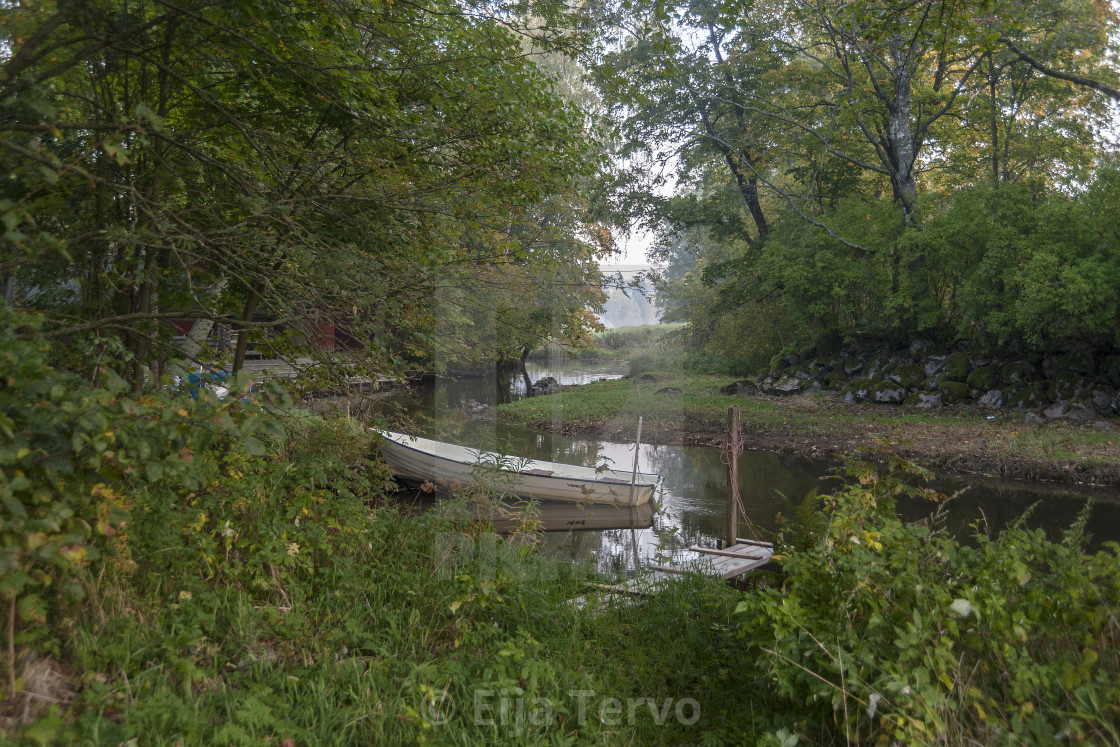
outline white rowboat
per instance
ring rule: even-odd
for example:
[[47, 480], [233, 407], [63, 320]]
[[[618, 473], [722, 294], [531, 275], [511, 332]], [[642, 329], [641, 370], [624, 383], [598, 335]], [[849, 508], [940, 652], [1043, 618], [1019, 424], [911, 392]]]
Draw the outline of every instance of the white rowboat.
[[600, 469], [545, 461], [521, 459], [478, 450], [467, 447], [389, 431], [374, 431], [382, 437], [382, 453], [397, 475], [414, 480], [429, 481], [442, 486], [470, 485], [474, 478], [472, 473], [481, 465], [494, 467], [509, 477], [509, 481], [501, 480], [502, 486], [519, 496], [541, 500], [592, 503], [618, 506], [643, 505], [652, 497], [662, 478], [658, 474], [638, 473], [631, 492], [631, 473], [608, 469]]

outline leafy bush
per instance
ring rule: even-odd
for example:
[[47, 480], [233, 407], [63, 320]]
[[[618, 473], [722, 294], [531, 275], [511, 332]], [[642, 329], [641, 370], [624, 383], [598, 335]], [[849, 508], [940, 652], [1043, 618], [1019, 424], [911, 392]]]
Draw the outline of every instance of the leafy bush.
[[922, 222], [904, 228], [891, 201], [854, 197], [842, 199], [821, 218], [841, 240], [800, 220], [783, 220], [761, 248], [714, 244], [704, 249], [699, 268], [658, 290], [673, 307], [673, 318], [689, 321], [689, 346], [707, 370], [732, 373], [725, 363], [743, 357], [755, 363], [751, 371], [786, 344], [822, 341], [830, 345], [862, 339], [909, 341], [919, 334], [948, 344], [964, 340], [1006, 344], [1017, 341], [1036, 347], [1073, 338], [1105, 346], [1120, 345], [1120, 233], [1113, 215], [1120, 192], [1120, 168], [1106, 163], [1078, 191], [1033, 189], [1012, 183], [980, 184], [922, 198]]
[[[208, 395], [197, 398], [164, 394], [136, 396], [109, 368], [96, 371], [94, 384], [48, 365], [47, 346], [16, 337], [17, 321], [6, 309], [0, 322], [0, 368], [5, 372], [0, 391], [0, 495], [5, 510], [0, 515], [0, 597], [8, 608], [18, 611], [19, 633], [10, 643], [31, 643], [56, 648], [51, 627], [91, 590], [88, 567], [108, 563], [125, 573], [133, 567], [131, 514], [143, 507], [144, 495], [163, 494], [169, 484], [199, 480], [199, 462], [194, 458], [219, 442], [237, 439], [247, 450], [263, 452], [263, 444], [253, 435], [273, 425], [257, 401], [242, 402], [236, 395], [223, 403]], [[9, 661], [9, 690], [15, 686], [14, 669]]]
[[788, 574], [783, 587], [752, 595], [739, 604], [744, 636], [750, 641], [770, 685], [791, 704], [783, 736], [823, 729], [862, 742], [981, 744], [1060, 741], [1116, 742], [1120, 736], [1120, 674], [1117, 653], [1120, 637], [1120, 547], [1111, 542], [1107, 550], [1092, 556], [1083, 555], [1077, 528], [1059, 542], [1048, 541], [1042, 532], [1015, 527], [992, 539], [980, 534], [968, 546], [926, 527], [902, 524], [893, 508], [896, 495], [918, 492], [894, 476], [880, 476], [869, 466], [854, 465], [848, 473], [857, 480], [824, 501], [832, 516], [826, 534], [806, 552], [792, 552], [784, 564]]

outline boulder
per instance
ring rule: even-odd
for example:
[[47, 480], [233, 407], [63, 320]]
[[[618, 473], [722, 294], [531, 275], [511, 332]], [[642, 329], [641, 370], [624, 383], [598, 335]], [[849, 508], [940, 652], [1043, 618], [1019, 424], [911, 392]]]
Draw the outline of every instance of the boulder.
[[851, 376], [862, 371], [864, 366], [863, 362], [859, 360], [853, 360], [844, 364], [843, 369], [846, 375]]
[[1045, 408], [1042, 413], [1047, 419], [1060, 419], [1066, 417], [1068, 413], [1068, 406], [1063, 403], [1055, 403], [1049, 407]]
[[1111, 431], [1113, 428], [1112, 424], [1107, 421], [1103, 420], [1098, 420], [1093, 423], [1093, 426], [1097, 429], [1103, 431]]
[[968, 376], [966, 380], [970, 388], [988, 391], [999, 385], [999, 374], [995, 366], [988, 365], [984, 365], [974, 369]]
[[1045, 403], [1045, 382], [1037, 381], [1028, 385], [1019, 387], [1008, 391], [1005, 397], [1006, 406], [1024, 409], [1036, 409]]
[[823, 387], [819, 381], [813, 381], [810, 385], [805, 391], [806, 393], [813, 394], [823, 391]]
[[876, 382], [866, 379], [855, 379], [848, 384], [843, 390], [845, 394], [852, 394], [858, 400], [867, 400], [871, 395], [871, 391]]
[[800, 380], [806, 381], [813, 377], [807, 368], [799, 366], [791, 369], [789, 373]]
[[1028, 412], [1024, 417], [1024, 424], [1030, 426], [1038, 426], [1043, 423], [1043, 419], [1036, 413], [1032, 412]]
[[478, 401], [474, 399], [469, 399], [461, 404], [461, 409], [470, 420], [487, 419], [492, 415], [492, 406]]
[[1097, 413], [1090, 407], [1083, 403], [1076, 403], [1071, 406], [1066, 416], [1068, 420], [1079, 422], [1089, 422], [1097, 419]]
[[1085, 382], [1081, 374], [1067, 370], [1057, 372], [1051, 379], [1048, 393], [1049, 399], [1056, 402], [1073, 400], [1081, 397], [1085, 390]]
[[859, 400], [855, 393], [848, 391], [843, 394], [843, 401], [848, 404], [856, 404]]
[[748, 379], [744, 379], [730, 384], [723, 387], [719, 390], [720, 395], [735, 396], [743, 394], [753, 395], [758, 393], [759, 389], [759, 385], [753, 381]]
[[918, 401], [917, 406], [924, 409], [928, 409], [941, 406], [942, 402], [942, 398], [940, 394], [917, 393], [917, 397]]
[[553, 377], [547, 376], [542, 378], [532, 385], [532, 393], [539, 395], [552, 394], [560, 391], [562, 387], [558, 381]]
[[884, 356], [877, 356], [869, 365], [866, 375], [868, 379], [877, 380], [882, 378], [883, 373], [887, 370], [890, 365], [890, 360]]
[[800, 392], [805, 386], [805, 381], [792, 376], [786, 376], [779, 380], [773, 387], [773, 393], [778, 394], [794, 394]]
[[944, 377], [950, 381], [955, 382], [966, 382], [971, 366], [969, 354], [961, 352], [962, 353], [956, 353], [948, 357], [945, 362], [945, 372]]
[[894, 367], [892, 371], [887, 377], [909, 390], [915, 390], [921, 388], [925, 385], [926, 379], [925, 371], [921, 366], [910, 364], [902, 364]]
[[924, 338], [917, 338], [911, 342], [908, 348], [909, 355], [912, 361], [916, 362], [920, 361], [927, 351], [935, 345], [932, 341]]
[[1060, 357], [1057, 362], [1058, 371], [1068, 371], [1086, 376], [1094, 376], [1097, 371], [1097, 366], [1092, 351], [1084, 348], [1080, 350], [1076, 350]]
[[872, 399], [876, 402], [880, 403], [897, 404], [901, 403], [906, 397], [906, 388], [891, 380], [885, 380], [877, 383], [872, 389]]
[[968, 401], [971, 396], [971, 391], [967, 384], [961, 382], [949, 380], [943, 380], [938, 383], [937, 390], [944, 404], [951, 404]]
[[1059, 360], [1060, 356], [1056, 355], [1046, 355], [1043, 359], [1040, 367], [1043, 377], [1048, 379], [1053, 377], [1059, 370]]
[[683, 395], [683, 391], [681, 389], [674, 387], [665, 387], [656, 391], [655, 394], [661, 395], [678, 396]]
[[977, 400], [977, 406], [988, 409], [998, 409], [1002, 407], [1004, 396], [1003, 392], [998, 389], [990, 389]]
[[836, 388], [841, 386], [847, 380], [848, 376], [844, 369], [838, 367], [829, 372], [825, 377], [824, 384], [830, 388]]
[[1037, 368], [1029, 363], [1022, 361], [1017, 361], [1004, 365], [1001, 372], [1003, 381], [1009, 384], [1018, 384], [1033, 381], [1037, 376]]
[[944, 368], [947, 358], [945, 357], [935, 357], [930, 359], [925, 363], [924, 368], [925, 375], [927, 378], [933, 376], [943, 368]]
[[1120, 387], [1120, 356], [1112, 356], [1103, 359], [1100, 363], [1098, 370], [1100, 377], [1115, 387]]
[[1098, 383], [1091, 384], [1086, 394], [1087, 401], [1094, 411], [1101, 415], [1107, 416], [1112, 414], [1112, 403], [1117, 394], [1117, 390], [1106, 384]]

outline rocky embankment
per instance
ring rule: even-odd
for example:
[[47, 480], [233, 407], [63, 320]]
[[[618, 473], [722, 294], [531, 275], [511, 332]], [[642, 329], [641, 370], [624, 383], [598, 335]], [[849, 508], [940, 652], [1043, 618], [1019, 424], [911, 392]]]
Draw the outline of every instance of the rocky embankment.
[[742, 380], [725, 387], [723, 394], [763, 394], [788, 395], [828, 390], [839, 391], [848, 403], [913, 404], [921, 408], [957, 406], [994, 410], [1011, 408], [1026, 411], [1028, 419], [1065, 419], [1077, 421], [1097, 421], [1120, 414], [1120, 355], [1104, 354], [1087, 346], [1072, 345], [1046, 352], [1015, 353], [980, 350], [946, 350], [921, 339], [904, 348], [862, 346], [827, 355], [814, 348], [771, 359], [770, 368], [752, 379]]

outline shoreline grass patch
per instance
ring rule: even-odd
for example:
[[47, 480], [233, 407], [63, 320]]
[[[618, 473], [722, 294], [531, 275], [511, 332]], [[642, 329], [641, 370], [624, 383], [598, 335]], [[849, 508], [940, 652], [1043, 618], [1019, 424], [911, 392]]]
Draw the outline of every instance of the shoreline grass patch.
[[[591, 383], [548, 396], [528, 398], [499, 406], [499, 418], [543, 430], [626, 441], [632, 439], [639, 415], [644, 418], [643, 438], [654, 443], [720, 446], [723, 442], [727, 409], [732, 403], [741, 406], [745, 445], [751, 449], [855, 458], [866, 450], [885, 446], [891, 451], [929, 467], [1014, 479], [1120, 485], [1120, 438], [1115, 433], [1073, 423], [1053, 422], [1038, 426], [1026, 425], [1020, 411], [977, 412], [962, 408], [930, 412], [911, 407], [845, 403], [832, 393], [785, 396], [725, 396], [719, 391], [735, 379], [701, 374], [691, 375], [668, 371], [663, 375]], [[679, 397], [665, 394], [666, 389], [679, 389]]]

